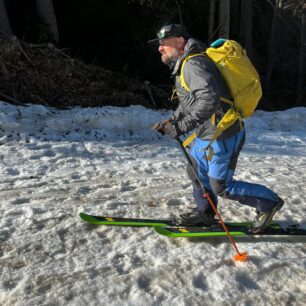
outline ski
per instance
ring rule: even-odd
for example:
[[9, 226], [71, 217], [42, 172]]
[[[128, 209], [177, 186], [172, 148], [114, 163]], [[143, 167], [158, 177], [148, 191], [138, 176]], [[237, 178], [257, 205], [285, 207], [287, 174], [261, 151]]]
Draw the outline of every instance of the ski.
[[[262, 232], [260, 233], [254, 233], [248, 230], [252, 222], [246, 222], [244, 223], [226, 223], [227, 228], [232, 236], [306, 236], [306, 229], [299, 228], [299, 225], [294, 225], [283, 227], [277, 223], [273, 223]], [[182, 227], [180, 226], [154, 227], [155, 231], [159, 234], [169, 237], [207, 237], [226, 236], [226, 232], [222, 228], [221, 224], [217, 224], [210, 227]]]
[[[173, 220], [158, 219], [138, 218], [117, 217], [111, 216], [97, 216], [84, 213], [80, 213], [81, 219], [89, 223], [97, 225], [105, 225], [124, 226], [128, 226], [151, 227], [175, 227], [179, 228], [179, 226], [184, 226], [173, 219]], [[238, 224], [242, 226], [249, 226], [252, 222], [243, 222]]]
[[[137, 218], [118, 217], [110, 216], [97, 216], [84, 213], [80, 213], [81, 219], [89, 223], [96, 225], [102, 225], [125, 226], [129, 226], [134, 227], [132, 226], [147, 227], [166, 227], [181, 228], [186, 225], [180, 224], [175, 220], [159, 219]], [[252, 224], [251, 222], [242, 222], [236, 224], [242, 226], [246, 227]], [[234, 225], [237, 223], [226, 223], [226, 225]], [[195, 227], [199, 228], [198, 226]], [[188, 226], [191, 227], [193, 226]]]
[[150, 219], [130, 218], [116, 217], [96, 216], [83, 213], [80, 213], [80, 215], [81, 219], [89, 223], [97, 225], [103, 225], [124, 226], [129, 226], [150, 227], [158, 227], [175, 226], [178, 224], [173, 220], [168, 220]]
[[[156, 232], [162, 235], [170, 237], [206, 237], [227, 236], [220, 223], [209, 227], [189, 226], [178, 225], [178, 223], [174, 220], [139, 218], [113, 217], [114, 216], [97, 216], [84, 213], [80, 213], [81, 219], [91, 224], [98, 225], [120, 226], [139, 227], [154, 227]], [[226, 225], [231, 235], [234, 236], [274, 235], [274, 236], [281, 235], [281, 236], [288, 235], [294, 235], [301, 236], [306, 235], [306, 229], [301, 229], [298, 225], [294, 225], [283, 227], [276, 222], [272, 222], [268, 228], [263, 233], [255, 234], [249, 231], [249, 228], [252, 222], [225, 222]]]

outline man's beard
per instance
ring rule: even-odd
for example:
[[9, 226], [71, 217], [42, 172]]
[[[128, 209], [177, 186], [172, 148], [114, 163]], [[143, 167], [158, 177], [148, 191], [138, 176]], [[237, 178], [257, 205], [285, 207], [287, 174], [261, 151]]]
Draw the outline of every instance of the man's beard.
[[176, 49], [174, 49], [172, 53], [164, 54], [162, 55], [161, 59], [163, 63], [169, 66], [172, 66], [176, 61], [178, 57], [178, 50]]

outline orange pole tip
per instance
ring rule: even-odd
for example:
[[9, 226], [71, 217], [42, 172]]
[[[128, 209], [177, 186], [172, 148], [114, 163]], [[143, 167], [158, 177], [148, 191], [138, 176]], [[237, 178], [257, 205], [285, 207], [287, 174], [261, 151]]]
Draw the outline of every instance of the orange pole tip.
[[242, 262], [247, 261], [248, 257], [248, 253], [246, 252], [241, 252], [243, 253], [238, 253], [234, 256], [234, 260], [236, 261], [240, 261]]

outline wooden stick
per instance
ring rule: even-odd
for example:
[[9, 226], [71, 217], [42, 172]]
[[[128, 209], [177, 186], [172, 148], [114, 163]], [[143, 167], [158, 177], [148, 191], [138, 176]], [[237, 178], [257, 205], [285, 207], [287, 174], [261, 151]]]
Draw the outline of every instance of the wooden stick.
[[10, 102], [17, 105], [23, 105], [24, 107], [25, 103], [19, 101], [5, 94], [0, 91], [0, 96], [4, 98]]

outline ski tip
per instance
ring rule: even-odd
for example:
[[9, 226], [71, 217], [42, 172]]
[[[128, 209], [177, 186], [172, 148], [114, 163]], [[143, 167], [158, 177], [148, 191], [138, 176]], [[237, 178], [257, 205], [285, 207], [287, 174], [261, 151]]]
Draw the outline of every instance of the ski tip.
[[87, 214], [80, 212], [82, 213], [79, 213], [80, 218], [84, 219], [85, 218], [87, 217]]
[[238, 252], [234, 257], [234, 260], [237, 261], [244, 262], [248, 260], [248, 253], [246, 252], [241, 252], [243, 253]]
[[81, 213], [83, 212], [79, 213], [80, 218], [84, 221], [91, 223], [94, 223], [96, 220], [94, 217], [85, 213]]

